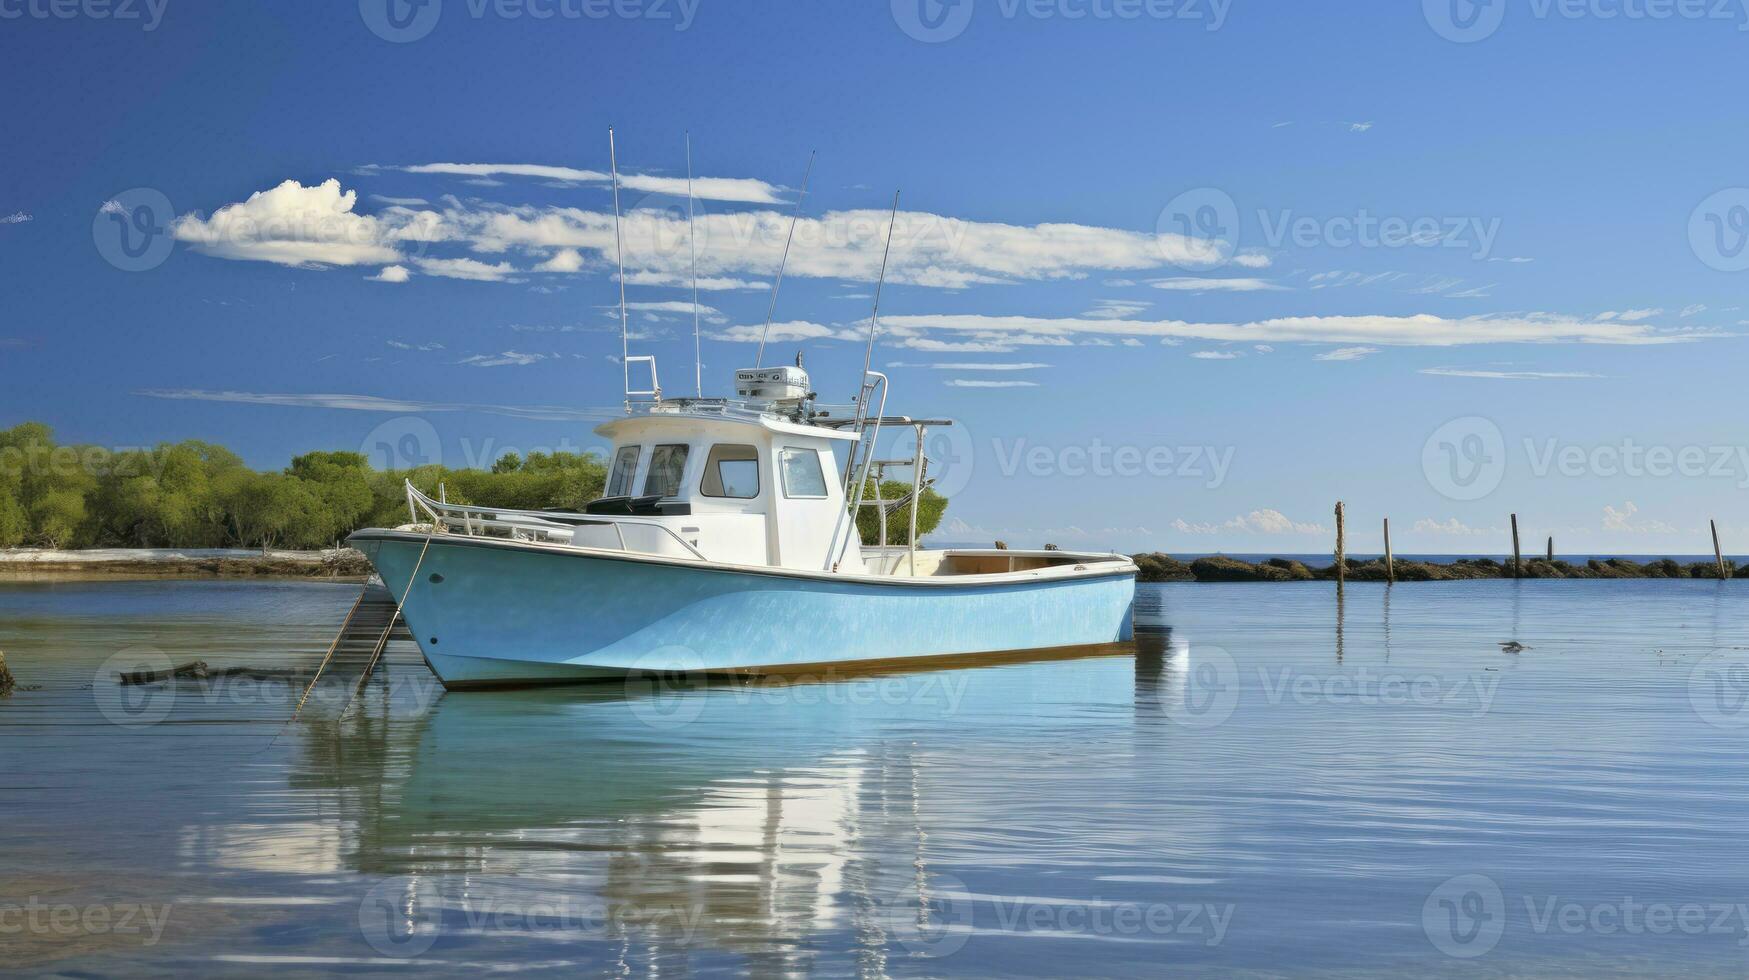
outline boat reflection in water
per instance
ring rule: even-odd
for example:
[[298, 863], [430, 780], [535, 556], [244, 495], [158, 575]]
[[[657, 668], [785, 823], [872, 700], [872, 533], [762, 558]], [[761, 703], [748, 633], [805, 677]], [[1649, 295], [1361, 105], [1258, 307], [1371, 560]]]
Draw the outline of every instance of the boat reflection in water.
[[[1122, 676], [1134, 658], [1136, 712], [1156, 714], [1166, 681], [1166, 635], [1144, 632], [1135, 643], [1027, 653], [1028, 667], [978, 666], [952, 659], [933, 669], [685, 686], [613, 685], [445, 695], [417, 718], [399, 718], [384, 700], [342, 725], [320, 719], [309, 724], [293, 785], [324, 789], [343, 801], [341, 861], [377, 883], [359, 916], [367, 942], [389, 955], [626, 958], [654, 965], [669, 956], [723, 955], [759, 970], [818, 968], [827, 960], [866, 971], [889, 956], [951, 952], [974, 929], [972, 899], [930, 838], [931, 817], [959, 808], [967, 759], [1002, 751], [989, 743], [994, 726], [1024, 724], [1032, 741], [1060, 725], [1067, 741], [1077, 725], [1067, 714], [1048, 713], [1017, 720], [1016, 700], [1062, 697], [1061, 682], [1101, 660], [1105, 677]], [[1074, 660], [1041, 674], [1040, 661]]]

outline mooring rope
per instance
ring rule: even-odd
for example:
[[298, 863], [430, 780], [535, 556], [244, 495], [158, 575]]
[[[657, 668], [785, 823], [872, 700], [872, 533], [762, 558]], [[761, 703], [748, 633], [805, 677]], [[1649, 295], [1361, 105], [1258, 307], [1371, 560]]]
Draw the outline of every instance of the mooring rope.
[[430, 544], [437, 532], [438, 525], [434, 522], [414, 566], [405, 589], [384, 631], [374, 649], [371, 658], [365, 666], [358, 683], [338, 717], [343, 720], [358, 697], [385, 651], [393, 631], [400, 620], [405, 603], [408, 598]]

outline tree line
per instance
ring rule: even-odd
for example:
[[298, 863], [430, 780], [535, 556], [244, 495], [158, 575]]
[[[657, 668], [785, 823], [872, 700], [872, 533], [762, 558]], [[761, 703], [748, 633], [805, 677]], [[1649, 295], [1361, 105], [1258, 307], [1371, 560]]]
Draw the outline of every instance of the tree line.
[[[151, 449], [117, 451], [90, 445], [58, 445], [49, 426], [31, 421], [0, 432], [0, 547], [91, 548], [280, 548], [304, 550], [330, 547], [361, 527], [391, 527], [408, 522], [403, 480], [435, 498], [441, 483], [449, 501], [528, 510], [555, 508], [578, 511], [602, 495], [607, 471], [603, 459], [592, 453], [507, 453], [488, 470], [424, 466], [408, 470], [374, 470], [362, 452], [318, 451], [296, 456], [283, 471], [256, 471], [226, 447], [196, 440], [161, 444]], [[946, 499], [926, 489], [918, 514], [920, 535], [936, 528], [945, 512]], [[888, 541], [903, 545], [907, 534], [908, 506], [890, 515]], [[878, 532], [872, 507], [858, 518], [865, 542], [874, 543]], [[909, 494], [909, 484], [890, 482], [881, 485], [889, 501]]]
[[91, 548], [268, 548], [313, 549], [332, 546], [359, 527], [402, 525], [408, 520], [403, 480], [411, 480], [421, 491], [436, 497], [441, 483], [450, 501], [520, 509], [579, 508], [602, 494], [606, 468], [594, 453], [506, 454], [489, 471], [428, 465], [409, 470], [374, 471], [363, 453], [318, 451], [296, 456], [284, 471], [255, 471], [227, 448], [198, 440], [161, 444], [152, 449], [116, 451], [90, 445], [57, 445], [47, 425], [29, 422], [0, 432], [0, 547]]

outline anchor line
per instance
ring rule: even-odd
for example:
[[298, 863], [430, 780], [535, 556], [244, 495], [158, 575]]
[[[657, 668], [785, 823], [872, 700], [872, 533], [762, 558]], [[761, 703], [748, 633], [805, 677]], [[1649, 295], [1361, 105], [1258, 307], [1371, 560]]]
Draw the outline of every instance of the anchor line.
[[408, 583], [384, 632], [376, 645], [371, 658], [364, 667], [358, 683], [338, 717], [344, 719], [385, 651], [391, 634], [400, 620], [405, 603], [410, 596], [412, 588], [430, 544], [437, 532], [437, 524], [434, 522], [432, 531], [428, 533], [409, 578]]

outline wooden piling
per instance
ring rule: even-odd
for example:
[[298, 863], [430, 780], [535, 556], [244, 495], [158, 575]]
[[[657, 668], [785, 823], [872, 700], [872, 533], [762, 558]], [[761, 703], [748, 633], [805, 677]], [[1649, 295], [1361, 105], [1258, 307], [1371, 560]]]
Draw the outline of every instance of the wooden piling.
[[1522, 564], [1518, 520], [1516, 514], [1511, 514], [1511, 524], [1513, 544], [1513, 578], [1520, 578], [1522, 574]]
[[16, 681], [6, 665], [4, 652], [0, 650], [0, 697], [10, 694], [16, 685]]
[[1555, 559], [1555, 554], [1553, 538], [1550, 536], [1547, 541], [1547, 548], [1546, 559], [1552, 564]]
[[1726, 568], [1723, 560], [1716, 520], [1710, 520], [1713, 545], [1714, 545], [1716, 566], [1719, 579], [1723, 580], [1727, 578]]
[[1336, 538], [1335, 559], [1336, 577], [1339, 588], [1345, 584], [1346, 569], [1345, 554], [1345, 540], [1344, 507], [1342, 502], [1338, 501], [1335, 506]]
[[1389, 521], [1388, 517], [1383, 519], [1383, 526], [1387, 580], [1387, 585], [1394, 585], [1395, 581], [1394, 566], [1394, 558], [1391, 543]]

